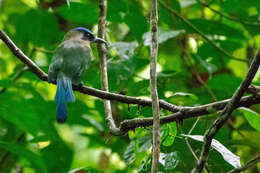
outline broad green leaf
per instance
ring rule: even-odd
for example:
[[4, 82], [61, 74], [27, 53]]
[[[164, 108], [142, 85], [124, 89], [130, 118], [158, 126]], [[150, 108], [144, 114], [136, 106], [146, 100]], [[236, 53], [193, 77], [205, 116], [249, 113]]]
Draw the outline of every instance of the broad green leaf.
[[120, 1], [123, 3], [118, 3], [118, 0], [110, 0], [108, 4], [107, 3], [108, 7], [107, 19], [108, 21], [117, 22], [122, 22], [124, 17], [126, 13], [127, 3], [123, 1]]
[[[238, 156], [234, 154], [218, 141], [214, 139], [213, 138], [211, 145], [212, 149], [213, 148], [221, 154], [224, 160], [233, 166], [233, 167], [237, 168], [241, 167], [240, 158], [239, 156], [238, 158]], [[188, 137], [195, 140], [202, 142], [204, 141], [204, 136], [198, 135], [185, 135], [183, 134], [182, 136]]]
[[174, 98], [174, 97], [178, 98], [179, 97], [188, 97], [194, 100], [198, 100], [198, 97], [195, 95], [191, 93], [175, 92], [177, 93], [174, 93], [172, 97]]
[[98, 19], [98, 6], [94, 4], [90, 3], [81, 3], [71, 2], [70, 7], [69, 9], [67, 6], [68, 5], [64, 5], [59, 8], [57, 12], [62, 17], [73, 22], [76, 22], [84, 24], [93, 24], [97, 23]]
[[177, 131], [176, 122], [171, 123], [164, 126], [166, 127], [161, 129], [163, 129], [162, 134], [161, 141], [162, 145], [168, 147], [166, 146], [171, 146], [174, 142], [174, 140], [177, 134]]
[[35, 168], [36, 172], [45, 173], [47, 173], [48, 172], [46, 168], [45, 162], [42, 159], [40, 155], [36, 154], [33, 152], [27, 149], [23, 146], [18, 145], [16, 144], [0, 141], [0, 147], [5, 149], [10, 152], [18, 155], [25, 158], [33, 164], [31, 165]]
[[239, 108], [240, 112], [241, 110], [242, 112], [250, 125], [257, 130], [260, 131], [260, 114], [248, 108], [246, 108], [242, 107], [244, 108]]
[[248, 12], [246, 10], [249, 8], [257, 6], [259, 3], [259, 1], [255, 0], [248, 1], [232, 0], [227, 0], [229, 1], [224, 1], [224, 3], [222, 5], [222, 9], [226, 11], [226, 12], [238, 14], [244, 13]]
[[166, 171], [174, 170], [174, 167], [175, 169], [178, 165], [180, 161], [180, 159], [177, 153], [178, 152], [174, 152], [170, 153], [160, 153], [159, 159], [159, 163], [161, 163]]
[[170, 70], [166, 70], [162, 71], [158, 73], [157, 72], [157, 77], [160, 78], [167, 78], [167, 79], [175, 75], [176, 73], [176, 71]]
[[24, 15], [20, 16], [19, 17], [16, 22], [16, 32], [15, 39], [19, 41], [18, 42], [22, 44], [27, 42], [31, 42], [37, 46], [42, 46], [50, 43], [56, 40], [57, 40], [58, 26], [57, 20], [54, 15], [54, 14], [44, 11], [36, 10], [28, 10]]
[[137, 46], [138, 48], [138, 42], [134, 41], [129, 43], [127, 42], [116, 42], [111, 44], [112, 47], [115, 47], [117, 54], [120, 58], [127, 59], [131, 58], [134, 54], [134, 50], [135, 50]]
[[217, 67], [213, 64], [206, 60], [204, 60], [200, 58], [199, 57], [199, 61], [204, 68], [209, 72], [210, 76], [211, 77], [213, 73], [217, 71]]
[[137, 171], [137, 173], [146, 173], [150, 171], [151, 169], [151, 155], [149, 155], [148, 158], [145, 159], [139, 167]]
[[[180, 35], [185, 33], [185, 31], [183, 30], [176, 30], [166, 31], [161, 28], [159, 28], [158, 31], [158, 42], [159, 44], [164, 42], [172, 38], [174, 38]], [[151, 39], [152, 41], [151, 32], [148, 32], [143, 35], [144, 45], [149, 46], [151, 45]]]
[[197, 1], [195, 0], [190, 0], [188, 1], [181, 1], [180, 4], [181, 8], [185, 8], [192, 5], [197, 3]]
[[34, 105], [34, 104], [33, 100], [29, 99], [21, 99], [21, 94], [19, 97], [18, 93], [14, 92], [6, 92], [0, 95], [0, 102], [1, 106], [0, 111], [0, 116], [10, 122], [14, 124], [19, 128], [32, 134], [32, 135], [36, 136], [40, 129], [40, 117]]
[[70, 9], [70, 0], [66, 0], [68, 6]]
[[47, 164], [48, 170], [49, 173], [64, 172], [68, 172], [70, 168], [72, 162], [73, 152], [70, 147], [67, 146], [63, 141], [59, 140], [53, 142], [48, 146], [44, 148], [41, 150], [42, 156]]
[[[241, 81], [241, 79], [236, 77], [229, 74], [218, 74], [213, 77], [208, 81], [208, 85], [212, 90], [214, 94], [215, 94], [218, 99], [226, 99], [232, 96], [236, 89], [239, 85]], [[223, 87], [224, 86], [226, 87]]]
[[128, 5], [127, 10], [127, 12], [124, 18], [124, 22], [129, 26], [131, 34], [132, 32], [133, 36], [135, 36], [137, 40], [141, 40], [142, 35], [146, 32], [148, 31], [148, 24], [146, 19], [143, 14], [142, 10], [140, 7], [139, 1], [134, 3], [130, 2]]
[[101, 171], [94, 168], [88, 167], [79, 167], [81, 168], [77, 168], [70, 171], [67, 173], [102, 173], [105, 171]]
[[[239, 30], [223, 23], [218, 21], [201, 19], [193, 19], [189, 21], [194, 25], [202, 32], [207, 35], [214, 35], [225, 36], [229, 38], [244, 39], [245, 39], [245, 37], [243, 33]], [[183, 28], [189, 33], [194, 33], [195, 31], [189, 27], [183, 24], [182, 28]]]
[[139, 143], [139, 150], [137, 151], [142, 152], [144, 152], [149, 149], [152, 145], [152, 131], [150, 130], [148, 131], [147, 131], [145, 136], [144, 136], [137, 140], [139, 141], [138, 145]]
[[124, 153], [124, 159], [127, 165], [131, 164], [133, 161], [135, 157], [136, 156], [134, 151], [135, 149], [135, 141], [131, 141], [127, 147]]
[[83, 115], [84, 120], [85, 119], [97, 129], [101, 132], [105, 130], [104, 129], [102, 125], [91, 117], [92, 116], [87, 115]]

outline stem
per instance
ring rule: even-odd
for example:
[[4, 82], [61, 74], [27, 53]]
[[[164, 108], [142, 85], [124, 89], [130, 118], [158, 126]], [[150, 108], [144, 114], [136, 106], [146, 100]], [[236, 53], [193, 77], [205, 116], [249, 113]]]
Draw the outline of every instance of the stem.
[[156, 68], [158, 49], [158, 15], [157, 0], [151, 0], [150, 3], [151, 7], [150, 26], [151, 27], [152, 43], [150, 49], [151, 49], [150, 68], [150, 89], [152, 101], [153, 119], [153, 144], [152, 161], [152, 165], [151, 172], [153, 173], [157, 173], [158, 167], [158, 163], [160, 152], [160, 117], [159, 102], [157, 90], [157, 79]]

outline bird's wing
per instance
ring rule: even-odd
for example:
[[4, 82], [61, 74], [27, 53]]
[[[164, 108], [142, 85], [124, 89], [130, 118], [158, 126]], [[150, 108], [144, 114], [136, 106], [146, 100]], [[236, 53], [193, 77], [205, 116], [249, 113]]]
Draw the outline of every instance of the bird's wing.
[[91, 49], [87, 46], [82, 41], [78, 40], [66, 40], [59, 45], [54, 54], [51, 65], [50, 66], [49, 73], [50, 75], [56, 77], [58, 72], [62, 72], [64, 74], [68, 77], [72, 78], [72, 80], [80, 80], [84, 71], [86, 67], [89, 63], [91, 61], [92, 57]]

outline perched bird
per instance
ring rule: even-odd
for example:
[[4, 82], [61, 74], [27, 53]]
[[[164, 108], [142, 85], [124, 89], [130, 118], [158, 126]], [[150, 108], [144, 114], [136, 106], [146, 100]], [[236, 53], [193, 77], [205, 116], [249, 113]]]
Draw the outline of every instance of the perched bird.
[[72, 89], [72, 84], [77, 85], [81, 85], [81, 80], [83, 73], [87, 67], [92, 58], [92, 52], [90, 44], [96, 42], [107, 43], [103, 39], [95, 37], [91, 31], [83, 27], [79, 27], [69, 31], [64, 37], [63, 41], [60, 44], [56, 49], [53, 56], [52, 61], [49, 67], [48, 76], [48, 81], [52, 82], [56, 81], [57, 85], [57, 88], [55, 97], [55, 101], [57, 105], [57, 123], [64, 123], [67, 118], [67, 113], [66, 102], [74, 102], [75, 98]]

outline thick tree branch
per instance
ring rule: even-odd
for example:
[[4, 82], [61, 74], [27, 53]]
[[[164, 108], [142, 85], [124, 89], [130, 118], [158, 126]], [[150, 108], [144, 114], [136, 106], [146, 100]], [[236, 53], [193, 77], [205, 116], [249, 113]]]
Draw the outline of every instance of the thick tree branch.
[[152, 43], [150, 47], [150, 89], [152, 101], [153, 121], [153, 140], [152, 151], [153, 149], [152, 156], [152, 165], [151, 172], [153, 173], [157, 173], [158, 168], [158, 164], [160, 152], [160, 115], [159, 102], [157, 90], [157, 78], [156, 67], [157, 63], [158, 45], [158, 13], [157, 0], [151, 0], [150, 3], [151, 10], [150, 13], [150, 23], [152, 39]]
[[253, 79], [258, 70], [260, 62], [260, 48], [250, 67], [245, 79], [241, 84], [233, 95], [230, 101], [228, 102], [223, 110], [220, 115], [214, 123], [206, 132], [204, 136], [204, 144], [201, 152], [200, 159], [196, 168], [195, 172], [198, 173], [202, 172], [203, 169], [207, 160], [209, 154], [209, 150], [211, 145], [212, 140], [214, 137], [230, 116], [233, 111], [237, 106], [239, 103], [241, 98], [245, 92], [247, 90]]
[[242, 167], [234, 169], [228, 172], [229, 173], [239, 173], [248, 169], [252, 167], [258, 163], [259, 161], [260, 163], [260, 155], [259, 153], [256, 157], [249, 161]]
[[[228, 100], [224, 100], [200, 106], [190, 107], [183, 107], [179, 112], [171, 114], [171, 115], [160, 117], [160, 124], [164, 124], [169, 123], [175, 121], [179, 121], [194, 117], [197, 117], [205, 115], [224, 109], [224, 108], [228, 102], [232, 99], [226, 99]], [[153, 125], [153, 121], [152, 117], [148, 117], [150, 118], [138, 118], [130, 120], [126, 120], [122, 121], [120, 127], [120, 131], [126, 132], [129, 130], [134, 129], [138, 127], [145, 127]], [[252, 96], [248, 96], [242, 97], [242, 98], [235, 108], [240, 107], [249, 107], [253, 105], [258, 104], [260, 103], [260, 93], [257, 94]]]
[[[98, 50], [100, 62], [101, 78], [102, 88], [103, 90], [108, 92], [109, 90], [108, 82], [107, 69], [107, 65], [106, 48], [104, 43], [98, 43]], [[99, 8], [100, 12], [99, 14], [98, 33], [98, 37], [104, 39], [105, 33], [106, 18], [107, 12], [107, 0], [99, 0]], [[115, 135], [120, 135], [120, 131], [119, 130], [116, 126], [112, 115], [112, 112], [110, 100], [106, 100], [105, 98], [104, 102], [104, 106], [105, 110], [106, 118], [109, 124], [109, 128], [111, 133]]]
[[[163, 100], [159, 101], [160, 108], [173, 112], [173, 114], [166, 116], [160, 118], [160, 124], [163, 124], [175, 121], [206, 115], [223, 109], [230, 100], [229, 98], [225, 100], [219, 101], [204, 105], [191, 107], [186, 107], [188, 106], [183, 107], [174, 105]], [[73, 86], [73, 90], [76, 91], [103, 99], [113, 100], [128, 104], [136, 104], [142, 106], [152, 106], [151, 100], [128, 96], [123, 95], [100, 90], [94, 88], [83, 86]], [[47, 82], [47, 74], [43, 71], [32, 61], [20, 50], [4, 32], [0, 29], [0, 38], [9, 48], [13, 54], [25, 64], [29, 67], [28, 68], [42, 80]], [[120, 131], [124, 133], [129, 130], [134, 129], [138, 127], [144, 127], [151, 126], [153, 122], [153, 118], [141, 118], [143, 119], [136, 118], [138, 119], [126, 120], [122, 121], [120, 127]], [[260, 93], [258, 92], [251, 96], [244, 96], [236, 106], [237, 107], [249, 107], [256, 104], [260, 104]]]
[[205, 40], [218, 50], [220, 52], [224, 55], [230, 58], [231, 59], [244, 62], [248, 62], [247, 61], [246, 59], [242, 59], [235, 57], [229, 53], [225, 50], [218, 46], [214, 41], [209, 38], [195, 26], [188, 20], [182, 16], [176, 11], [174, 9], [170, 8], [170, 6], [166, 4], [161, 0], [159, 0], [159, 3], [166, 9], [171, 13], [181, 20], [192, 29], [197, 33]]

